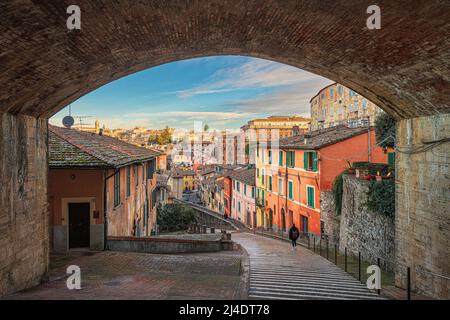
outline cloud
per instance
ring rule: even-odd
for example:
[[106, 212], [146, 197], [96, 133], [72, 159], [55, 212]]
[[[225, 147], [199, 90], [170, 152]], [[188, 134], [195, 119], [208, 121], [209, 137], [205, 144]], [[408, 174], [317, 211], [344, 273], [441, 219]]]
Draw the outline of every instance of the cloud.
[[314, 80], [321, 77], [297, 68], [267, 60], [257, 59], [253, 59], [237, 67], [226, 68], [218, 70], [210, 76], [205, 84], [177, 92], [179, 97], [184, 98], [204, 94], [218, 93], [248, 88], [274, 88], [278, 87], [299, 85]]
[[243, 112], [258, 113], [292, 114], [309, 116], [310, 112], [310, 100], [319, 90], [327, 85], [333, 82], [324, 78], [319, 77], [305, 84], [301, 84], [280, 88], [271, 92], [261, 94], [249, 99], [244, 99], [227, 102], [226, 106]]

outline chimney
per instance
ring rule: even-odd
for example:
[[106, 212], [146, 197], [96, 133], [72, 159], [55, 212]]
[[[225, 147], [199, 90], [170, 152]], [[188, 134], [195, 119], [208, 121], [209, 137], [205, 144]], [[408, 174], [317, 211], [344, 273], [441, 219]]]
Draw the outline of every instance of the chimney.
[[308, 144], [311, 143], [312, 138], [311, 134], [307, 133], [304, 135], [304, 144]]
[[300, 135], [300, 130], [299, 126], [293, 126], [292, 130], [292, 134], [293, 136], [297, 136]]

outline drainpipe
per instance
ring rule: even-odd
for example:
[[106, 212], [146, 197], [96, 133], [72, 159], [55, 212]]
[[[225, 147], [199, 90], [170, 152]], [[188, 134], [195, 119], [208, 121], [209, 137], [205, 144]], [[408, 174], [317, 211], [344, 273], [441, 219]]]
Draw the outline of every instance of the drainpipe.
[[368, 162], [371, 162], [371, 129], [370, 122], [370, 118], [369, 116], [367, 117], [368, 123]]
[[[114, 173], [106, 177], [104, 181], [103, 199], [104, 201], [104, 242], [104, 250], [107, 250], [107, 236], [108, 232], [107, 213], [107, 195], [106, 197], [107, 191], [107, 180], [108, 180], [119, 172], [120, 172], [120, 169], [115, 169]], [[107, 169], [105, 175], [107, 175], [108, 171]]]

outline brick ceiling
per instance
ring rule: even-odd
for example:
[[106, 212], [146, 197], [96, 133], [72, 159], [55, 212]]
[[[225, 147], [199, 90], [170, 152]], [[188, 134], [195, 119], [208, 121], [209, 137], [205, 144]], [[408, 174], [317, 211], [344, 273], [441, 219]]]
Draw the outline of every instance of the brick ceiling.
[[[0, 4], [0, 111], [48, 117], [76, 99], [101, 86], [131, 73], [174, 60], [203, 56], [230, 54], [248, 55], [274, 60], [296, 66], [342, 83], [370, 99], [397, 118], [406, 118], [450, 112], [450, 1], [376, 0], [382, 11], [382, 30], [366, 30], [366, 8], [375, 1], [351, 0], [320, 1], [316, 0], [293, 1], [287, 0], [168, 0], [164, 1], [136, 0], [78, 0], [74, 1], [52, 0], [2, 0]], [[68, 31], [66, 27], [66, 7], [76, 3], [82, 10], [81, 31]]]

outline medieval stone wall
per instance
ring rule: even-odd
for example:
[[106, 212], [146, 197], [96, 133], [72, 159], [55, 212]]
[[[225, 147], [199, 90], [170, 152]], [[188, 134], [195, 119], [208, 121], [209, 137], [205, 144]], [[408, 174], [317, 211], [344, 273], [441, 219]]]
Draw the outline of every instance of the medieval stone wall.
[[450, 170], [450, 142], [444, 143], [425, 152], [419, 152], [418, 148], [424, 145], [423, 143], [450, 137], [450, 114], [442, 114], [437, 116], [423, 117], [399, 121], [397, 129], [397, 146], [399, 150], [396, 159], [396, 258], [398, 265], [396, 272], [396, 285], [405, 287], [405, 274], [407, 265], [411, 268], [411, 281], [413, 290], [427, 294], [437, 298], [450, 298]]
[[359, 251], [363, 259], [376, 264], [377, 258], [382, 259], [383, 267], [387, 261], [387, 268], [393, 269], [395, 257], [395, 226], [394, 218], [377, 212], [370, 211], [367, 207], [367, 203], [369, 186], [369, 182], [357, 178], [353, 175], [344, 175], [342, 207], [340, 223], [340, 250], [343, 251], [346, 247], [348, 253], [357, 256]]
[[36, 285], [40, 282], [48, 267], [48, 213], [47, 190], [47, 120], [22, 115], [0, 114], [0, 259], [0, 296], [29, 287]]
[[321, 214], [321, 220], [324, 224], [324, 233], [328, 236], [329, 244], [333, 245], [339, 243], [340, 233], [340, 216], [336, 216], [335, 212], [333, 194], [331, 191], [321, 191], [320, 195], [321, 207], [320, 206]]

